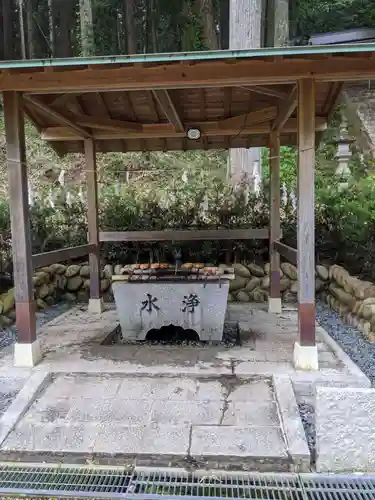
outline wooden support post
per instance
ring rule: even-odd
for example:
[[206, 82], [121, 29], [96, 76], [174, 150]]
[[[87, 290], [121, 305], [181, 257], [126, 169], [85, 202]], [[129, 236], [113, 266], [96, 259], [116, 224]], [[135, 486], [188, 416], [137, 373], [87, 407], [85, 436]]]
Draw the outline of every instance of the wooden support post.
[[301, 369], [314, 370], [318, 369], [318, 357], [315, 336], [315, 247], [314, 235], [315, 229], [314, 204], [314, 181], [315, 159], [315, 80], [306, 78], [299, 81], [298, 86], [298, 212], [297, 235], [297, 261], [299, 286], [298, 299], [298, 309], [300, 342], [295, 344], [294, 361], [297, 368]]
[[11, 216], [12, 244], [14, 271], [16, 314], [17, 340], [14, 353], [14, 363], [18, 366], [34, 366], [40, 359], [40, 349], [36, 336], [36, 327], [35, 306], [33, 294], [32, 267], [32, 256], [29, 219], [28, 190], [23, 111], [20, 94], [13, 92], [3, 92], [5, 125], [7, 148], [7, 154]]
[[98, 221], [98, 203], [97, 180], [96, 155], [95, 144], [93, 139], [85, 139], [84, 142], [86, 169], [87, 197], [88, 211], [88, 242], [91, 246], [89, 254], [90, 274], [90, 288], [89, 311], [95, 313], [101, 313], [103, 310], [103, 302], [100, 293], [100, 251]]
[[270, 137], [270, 157], [269, 161], [270, 169], [270, 245], [269, 249], [270, 257], [270, 281], [269, 304], [269, 312], [280, 314], [281, 310], [280, 283], [280, 255], [273, 245], [274, 241], [279, 240], [281, 235], [280, 216], [280, 133], [277, 131], [273, 131]]

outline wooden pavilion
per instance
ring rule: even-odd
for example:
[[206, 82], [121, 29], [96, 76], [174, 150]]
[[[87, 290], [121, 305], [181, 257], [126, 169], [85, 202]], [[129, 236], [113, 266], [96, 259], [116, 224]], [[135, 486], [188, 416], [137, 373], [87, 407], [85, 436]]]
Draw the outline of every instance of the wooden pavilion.
[[[304, 369], [317, 369], [317, 352], [315, 335], [314, 188], [315, 143], [326, 126], [344, 82], [375, 79], [375, 44], [324, 46], [179, 54], [159, 54], [51, 60], [11, 61], [0, 63], [0, 89], [3, 93], [9, 175], [16, 309], [17, 342], [15, 346], [15, 361], [16, 365], [31, 366], [40, 360], [41, 354], [37, 339], [32, 277], [33, 268], [89, 254], [91, 284], [89, 309], [95, 314], [102, 311], [99, 273], [100, 243], [104, 241], [124, 241], [261, 238], [270, 240], [271, 278], [269, 308], [270, 313], [281, 313], [279, 261], [280, 255], [298, 265], [299, 292], [298, 299], [300, 341], [295, 346], [294, 360], [297, 367]], [[271, 187], [270, 228], [247, 230], [140, 232], [100, 232], [98, 225], [96, 162], [96, 152], [213, 149], [253, 146], [270, 146]], [[70, 152], [85, 152], [88, 202], [88, 245], [35, 255], [31, 254], [24, 127], [24, 114], [32, 121], [42, 136], [61, 155]], [[292, 249], [280, 242], [280, 145], [298, 145], [298, 249]]]

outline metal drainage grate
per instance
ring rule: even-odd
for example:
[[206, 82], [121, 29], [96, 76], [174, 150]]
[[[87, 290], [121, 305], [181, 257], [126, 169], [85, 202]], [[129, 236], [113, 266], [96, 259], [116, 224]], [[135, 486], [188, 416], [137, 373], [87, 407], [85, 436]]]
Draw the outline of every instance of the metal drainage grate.
[[300, 478], [307, 500], [375, 500], [375, 477], [357, 476], [325, 475], [319, 474], [301, 474]]
[[236, 473], [213, 471], [206, 474], [202, 471], [191, 473], [182, 470], [172, 469], [159, 470], [155, 469], [136, 469], [130, 472], [120, 468], [98, 468], [9, 465], [2, 464], [0, 468], [0, 495], [21, 495], [25, 497], [85, 498], [120, 498], [132, 500], [163, 499], [209, 499], [296, 500], [375, 500], [375, 478], [352, 476], [328, 476], [313, 474], [264, 474]]

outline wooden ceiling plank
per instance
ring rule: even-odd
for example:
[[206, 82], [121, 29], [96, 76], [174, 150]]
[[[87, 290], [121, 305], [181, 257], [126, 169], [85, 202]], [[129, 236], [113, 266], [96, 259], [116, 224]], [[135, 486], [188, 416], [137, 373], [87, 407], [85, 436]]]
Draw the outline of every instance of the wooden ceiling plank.
[[128, 90], [148, 90], [178, 88], [242, 86], [268, 86], [278, 84], [294, 84], [300, 79], [312, 74], [316, 82], [349, 81], [359, 81], [375, 78], [375, 67], [371, 58], [361, 58], [340, 54], [328, 59], [316, 60], [306, 57], [286, 58], [280, 61], [263, 61], [251, 58], [236, 61], [229, 64], [223, 61], [207, 61], [196, 64], [161, 64], [151, 67], [141, 67], [137, 65], [101, 69], [99, 64], [92, 69], [67, 70], [49, 73], [34, 71], [18, 73], [2, 72], [0, 76], [0, 91], [7, 90], [42, 93]]
[[81, 115], [82, 116], [77, 116], [76, 121], [78, 125], [91, 128], [98, 129], [110, 130], [137, 131], [142, 131], [142, 124], [109, 118], [99, 117], [95, 116]]
[[68, 94], [62, 94], [58, 96], [53, 100], [49, 103], [49, 106], [53, 108], [56, 106], [64, 106], [81, 95], [81, 93], [70, 93]]
[[278, 131], [282, 130], [284, 125], [293, 113], [297, 107], [298, 100], [297, 89], [296, 85], [291, 92], [288, 97], [278, 108], [277, 116], [272, 126], [272, 131]]
[[174, 104], [169, 92], [166, 90], [156, 90], [152, 92], [157, 101], [164, 112], [166, 116], [169, 121], [174, 127], [177, 132], [183, 132], [185, 129], [180, 115], [176, 108], [175, 104]]
[[88, 138], [93, 137], [88, 130], [78, 125], [74, 122], [68, 118], [57, 111], [48, 106], [33, 96], [29, 96], [24, 95], [23, 98], [25, 101], [31, 104], [38, 109], [48, 116], [52, 117], [54, 119], [58, 122], [65, 125], [79, 133], [81, 137]]
[[[142, 132], [127, 131], [93, 130], [93, 137], [98, 140], [129, 139], [139, 139], [186, 138], [185, 132], [176, 132], [174, 128], [171, 124], [147, 124], [142, 127]], [[221, 137], [237, 135], [246, 135], [269, 134], [271, 131], [271, 124], [248, 124], [244, 127], [238, 128], [237, 124], [223, 128], [217, 126], [218, 122], [201, 122], [203, 123], [187, 124], [187, 127], [198, 127], [206, 137]], [[82, 136], [75, 134], [72, 130], [67, 127], [48, 127], [42, 131], [42, 138], [49, 141], [75, 141], [82, 140]], [[293, 134], [297, 132], [297, 118], [290, 118], [284, 126], [283, 133], [289, 133]], [[325, 117], [316, 117], [316, 131], [322, 131], [326, 129], [327, 123]]]

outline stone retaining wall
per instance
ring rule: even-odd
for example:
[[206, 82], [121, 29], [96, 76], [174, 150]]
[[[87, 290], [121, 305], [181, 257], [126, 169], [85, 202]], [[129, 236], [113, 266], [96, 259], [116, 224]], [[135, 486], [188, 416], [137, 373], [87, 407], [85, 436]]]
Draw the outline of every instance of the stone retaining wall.
[[[358, 328], [371, 340], [375, 340], [375, 283], [364, 281], [350, 275], [343, 267], [336, 265], [328, 266], [316, 265], [316, 295], [323, 300], [343, 318], [350, 325]], [[41, 310], [60, 301], [73, 303], [80, 302], [88, 302], [90, 283], [90, 275], [89, 264], [85, 263], [68, 265], [56, 264], [36, 270], [33, 279], [35, 296], [37, 308]], [[268, 300], [270, 264], [261, 265], [254, 263], [240, 264], [236, 263], [231, 266], [235, 272], [235, 279], [230, 282], [229, 302], [264, 302]], [[297, 301], [298, 286], [296, 266], [285, 262], [281, 266], [281, 294], [283, 303], [293, 303]], [[0, 296], [0, 328], [9, 326], [15, 321], [15, 303], [14, 288]], [[112, 301], [111, 279], [112, 274], [122, 274], [122, 265], [113, 266], [108, 264], [103, 267], [101, 274], [101, 290], [106, 301]]]
[[359, 329], [368, 338], [375, 341], [375, 284], [368, 281], [363, 281], [351, 275], [343, 267], [336, 265], [332, 265], [329, 269], [329, 277], [330, 283], [327, 289], [321, 294], [321, 298], [345, 320], [348, 324]]
[[[88, 302], [90, 283], [90, 272], [88, 263], [70, 265], [56, 264], [36, 270], [33, 277], [34, 291], [37, 309], [41, 310], [58, 302], [63, 301], [72, 303], [79, 302]], [[11, 289], [0, 295], [0, 328], [11, 325], [15, 320], [15, 294], [14, 289]], [[112, 295], [110, 288], [113, 271], [112, 266], [105, 266], [101, 273], [101, 290], [106, 300], [112, 300]]]
[[[230, 290], [229, 301], [234, 302], [264, 302], [268, 300], [268, 294], [270, 282], [270, 264], [260, 265], [252, 263], [246, 264], [233, 264], [235, 272], [236, 279], [230, 282]], [[280, 285], [282, 300], [285, 303], [292, 303], [297, 301], [298, 286], [297, 275], [297, 268], [292, 264], [286, 262], [281, 264], [280, 272], [281, 276]], [[316, 268], [316, 280], [315, 284], [316, 292], [320, 292], [326, 288], [329, 277], [328, 268], [318, 265]]]

